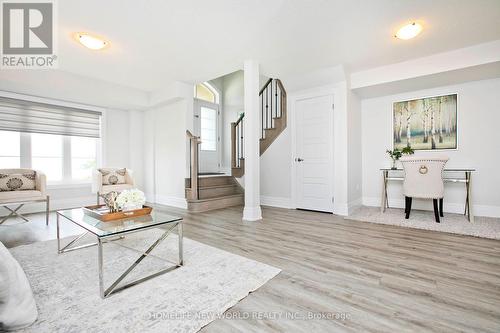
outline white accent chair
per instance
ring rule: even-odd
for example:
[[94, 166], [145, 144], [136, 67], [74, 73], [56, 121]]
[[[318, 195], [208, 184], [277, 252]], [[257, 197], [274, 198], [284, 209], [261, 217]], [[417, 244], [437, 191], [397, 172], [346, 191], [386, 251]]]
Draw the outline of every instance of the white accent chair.
[[[125, 190], [134, 188], [133, 171], [126, 168], [125, 180], [125, 184], [107, 185], [103, 184], [103, 176], [101, 172], [97, 169], [93, 171], [92, 192], [97, 195], [97, 204], [101, 203], [100, 202], [100, 195], [108, 193], [114, 191], [119, 193]], [[107, 169], [106, 167], [101, 169]]]
[[[46, 175], [42, 172], [36, 170], [19, 168], [17, 169], [0, 169], [0, 174], [18, 174], [29, 173], [34, 171], [36, 172], [35, 185], [35, 190], [24, 190], [4, 191], [0, 191], [0, 206], [10, 211], [10, 214], [1, 218], [0, 223], [1, 224], [11, 217], [18, 217], [27, 222], [30, 220], [18, 212], [25, 204], [35, 202], [46, 202], [46, 225], [49, 225], [49, 210], [50, 200], [49, 195], [46, 194]], [[7, 206], [18, 205], [14, 210]]]
[[[436, 222], [440, 224], [440, 216], [444, 217], [443, 210], [444, 184], [443, 179], [443, 170], [448, 160], [447, 156], [431, 156], [427, 157], [415, 156], [403, 156], [400, 160], [403, 166], [405, 175], [403, 184], [405, 199], [405, 218], [409, 219], [411, 208], [413, 198], [429, 199], [433, 199], [434, 212]], [[439, 200], [439, 209], [438, 206], [438, 198]]]

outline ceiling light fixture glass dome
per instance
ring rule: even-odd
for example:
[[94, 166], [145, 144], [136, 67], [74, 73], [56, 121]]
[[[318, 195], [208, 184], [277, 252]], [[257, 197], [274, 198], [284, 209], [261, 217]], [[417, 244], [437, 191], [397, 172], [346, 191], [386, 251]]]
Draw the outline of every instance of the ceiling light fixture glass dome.
[[99, 50], [104, 48], [108, 46], [109, 44], [110, 43], [100, 38], [87, 33], [77, 33], [76, 36], [78, 41], [84, 46], [92, 50]]
[[395, 37], [399, 39], [406, 40], [416, 37], [423, 29], [423, 26], [418, 23], [414, 22], [412, 23], [404, 26], [399, 29], [396, 34]]

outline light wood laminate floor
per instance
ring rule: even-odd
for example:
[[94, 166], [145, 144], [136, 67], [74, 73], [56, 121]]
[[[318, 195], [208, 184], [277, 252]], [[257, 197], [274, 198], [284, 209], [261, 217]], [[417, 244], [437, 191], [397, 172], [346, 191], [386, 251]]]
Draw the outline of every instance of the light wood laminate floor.
[[[279, 275], [241, 301], [227, 312], [229, 318], [218, 319], [203, 328], [202, 332], [476, 332], [500, 332], [500, 241], [385, 225], [351, 221], [329, 214], [264, 207], [262, 222], [242, 222], [242, 207], [237, 207], [204, 213], [190, 214], [178, 209], [162, 207], [170, 212], [185, 215], [184, 236], [282, 269]], [[42, 239], [55, 238], [55, 217], [50, 228], [43, 227], [43, 217], [31, 223]], [[76, 229], [69, 227], [62, 234], [74, 234]], [[335, 314], [348, 316], [345, 320], [332, 318]], [[315, 319], [306, 319], [314, 315]]]

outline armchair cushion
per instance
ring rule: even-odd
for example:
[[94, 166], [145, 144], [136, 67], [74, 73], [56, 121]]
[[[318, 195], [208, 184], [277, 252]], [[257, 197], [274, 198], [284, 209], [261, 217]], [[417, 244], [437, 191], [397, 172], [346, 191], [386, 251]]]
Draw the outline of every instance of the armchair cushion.
[[0, 204], [5, 204], [11, 202], [17, 202], [32, 201], [41, 200], [45, 199], [45, 195], [41, 191], [33, 190], [26, 190], [22, 191], [0, 191]]
[[126, 182], [126, 175], [127, 171], [125, 168], [121, 169], [106, 169], [102, 168], [104, 169], [98, 169], [98, 170], [102, 175], [102, 184], [105, 185], [110, 185], [125, 184]]
[[103, 194], [108, 193], [114, 191], [119, 193], [125, 190], [133, 189], [134, 187], [133, 185], [129, 184], [118, 184], [116, 185], [105, 185], [101, 187], [100, 193]]
[[13, 191], [36, 190], [36, 171], [28, 171], [30, 172], [18, 173], [0, 173], [0, 191]]

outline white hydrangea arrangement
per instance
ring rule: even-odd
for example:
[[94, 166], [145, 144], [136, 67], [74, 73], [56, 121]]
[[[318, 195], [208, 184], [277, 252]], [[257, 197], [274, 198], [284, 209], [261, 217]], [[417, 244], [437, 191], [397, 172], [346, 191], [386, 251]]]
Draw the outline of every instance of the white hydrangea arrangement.
[[120, 193], [116, 199], [116, 202], [122, 210], [129, 210], [142, 208], [146, 201], [145, 196], [143, 192], [137, 189], [133, 189], [129, 190], [125, 190]]

